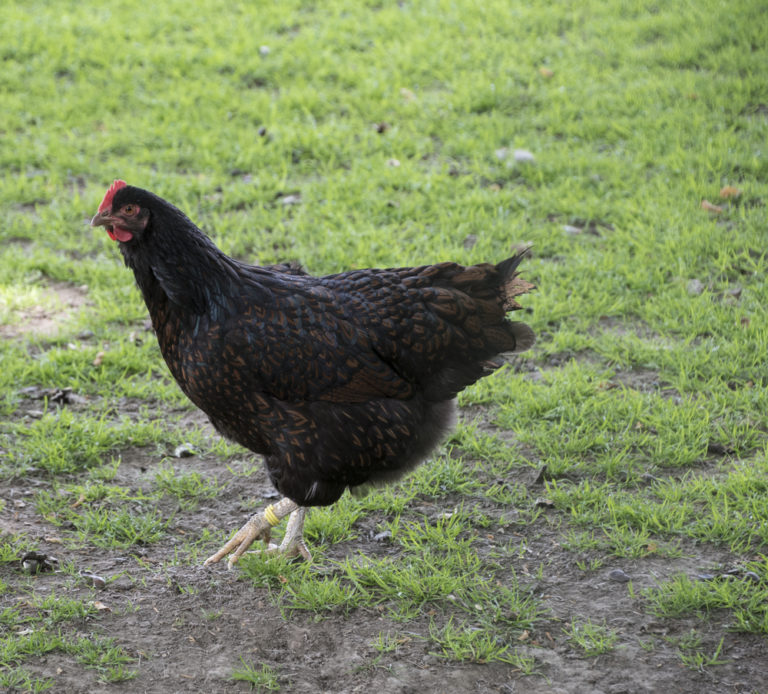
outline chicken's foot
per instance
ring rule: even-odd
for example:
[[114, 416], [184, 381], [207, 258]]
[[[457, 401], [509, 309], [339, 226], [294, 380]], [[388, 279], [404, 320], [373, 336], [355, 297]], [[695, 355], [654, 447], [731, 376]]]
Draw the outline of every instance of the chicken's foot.
[[[312, 558], [302, 538], [303, 526], [306, 509], [298, 506], [295, 502], [287, 498], [283, 498], [278, 503], [268, 506], [263, 512], [252, 515], [236, 534], [217, 552], [204, 562], [204, 567], [218, 562], [224, 557], [232, 553], [228, 560], [228, 569], [232, 567], [255, 540], [260, 539], [266, 543], [266, 552], [284, 553], [288, 556], [295, 556], [299, 554], [307, 560]], [[280, 546], [270, 543], [271, 531], [272, 527], [278, 524], [282, 518], [290, 514], [290, 516], [283, 541]]]
[[311, 555], [303, 538], [303, 527], [307, 509], [303, 507], [299, 507], [290, 514], [283, 540], [279, 547], [271, 544], [265, 551], [270, 552], [281, 553], [288, 557], [301, 555], [306, 561], [311, 561]]

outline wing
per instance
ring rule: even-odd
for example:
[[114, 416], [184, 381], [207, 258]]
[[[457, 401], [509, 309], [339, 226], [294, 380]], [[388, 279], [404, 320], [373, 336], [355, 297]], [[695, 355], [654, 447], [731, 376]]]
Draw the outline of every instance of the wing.
[[496, 265], [461, 266], [452, 262], [415, 268], [355, 271], [319, 278], [306, 275], [291, 275], [262, 268], [249, 268], [236, 297], [228, 297], [226, 308], [219, 311], [215, 325], [199, 325], [196, 331], [208, 336], [207, 354], [214, 372], [226, 370], [227, 381], [236, 378], [240, 387], [291, 402], [321, 400], [336, 402], [363, 402], [377, 398], [410, 398], [418, 390], [430, 400], [445, 400], [500, 365], [499, 353], [526, 350], [533, 342], [533, 334], [526, 325], [506, 320], [506, 312], [520, 307], [513, 298], [533, 286], [515, 277], [516, 262]]
[[[240, 382], [251, 389], [287, 402], [322, 400], [337, 402], [363, 402], [378, 398], [410, 398], [417, 385], [398, 372], [396, 363], [383, 357], [377, 350], [375, 337], [366, 328], [365, 321], [355, 318], [356, 308], [363, 313], [372, 309], [371, 305], [358, 306], [343, 286], [325, 287], [321, 279], [312, 277], [271, 277], [266, 282], [264, 276], [259, 278], [259, 301], [249, 301], [247, 289], [238, 300], [240, 310], [230, 311], [221, 328], [218, 348], [227, 362], [236, 363]], [[264, 299], [264, 285], [269, 287], [268, 300]]]

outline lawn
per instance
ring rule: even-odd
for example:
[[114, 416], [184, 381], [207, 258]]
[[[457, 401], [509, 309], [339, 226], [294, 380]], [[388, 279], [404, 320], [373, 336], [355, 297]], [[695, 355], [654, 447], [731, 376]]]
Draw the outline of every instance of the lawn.
[[[4, 2], [0, 10], [0, 407], [0, 689], [27, 692], [324, 691], [761, 692], [768, 680], [768, 356], [766, 216], [768, 193], [768, 23], [762, 2], [509, 2], [169, 2], [146, 12], [143, 3]], [[141, 298], [114, 242], [87, 223], [115, 177], [151, 190], [184, 210], [228, 254], [257, 264], [298, 260], [313, 274], [444, 261], [497, 261], [531, 245], [522, 270], [538, 290], [522, 299], [538, 344], [462, 394], [459, 428], [431, 459], [397, 485], [311, 512], [306, 526], [314, 557], [311, 565], [249, 554], [234, 570], [200, 565], [251, 514], [275, 498], [258, 457], [220, 438], [178, 390], [161, 359]]]

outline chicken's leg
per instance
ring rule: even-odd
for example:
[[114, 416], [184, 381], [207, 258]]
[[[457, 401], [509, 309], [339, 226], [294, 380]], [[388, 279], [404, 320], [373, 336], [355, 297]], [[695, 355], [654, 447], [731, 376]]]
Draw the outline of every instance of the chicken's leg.
[[[299, 506], [288, 498], [283, 498], [276, 504], [268, 506], [262, 513], [252, 515], [237, 533], [217, 552], [204, 562], [205, 566], [218, 562], [224, 557], [232, 553], [228, 561], [228, 568], [232, 567], [255, 540], [262, 539], [267, 545], [266, 552], [284, 553], [288, 556], [295, 556], [299, 554], [307, 560], [311, 560], [311, 556], [302, 538], [304, 519], [307, 510]], [[279, 523], [281, 519], [290, 513], [290, 516], [283, 541], [279, 546], [270, 543], [271, 528]]]

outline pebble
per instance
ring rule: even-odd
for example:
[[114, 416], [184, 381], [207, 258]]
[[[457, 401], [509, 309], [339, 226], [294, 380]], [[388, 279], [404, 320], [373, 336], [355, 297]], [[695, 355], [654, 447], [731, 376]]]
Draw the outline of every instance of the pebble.
[[609, 572], [608, 578], [613, 581], [617, 582], [624, 583], [631, 581], [631, 577], [625, 572], [621, 569], [615, 569]]
[[178, 458], [191, 457], [196, 455], [196, 451], [193, 445], [187, 442], [180, 445], [175, 448], [173, 453], [174, 457]]
[[516, 162], [522, 162], [531, 163], [535, 162], [535, 157], [533, 153], [525, 149], [515, 149], [513, 152], [513, 157]]
[[22, 568], [26, 573], [33, 574], [57, 570], [60, 561], [54, 556], [45, 554], [41, 552], [29, 551], [21, 559]]
[[104, 589], [106, 586], [106, 581], [103, 577], [93, 574], [89, 572], [81, 571], [79, 575], [95, 588], [100, 589]]

